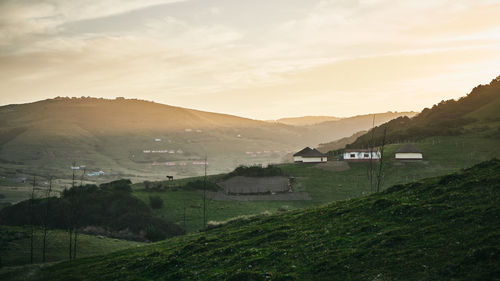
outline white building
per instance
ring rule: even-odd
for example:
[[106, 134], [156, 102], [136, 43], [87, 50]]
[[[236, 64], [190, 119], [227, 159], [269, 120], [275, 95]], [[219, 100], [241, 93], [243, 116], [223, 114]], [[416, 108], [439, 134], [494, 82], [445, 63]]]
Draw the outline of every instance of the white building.
[[406, 144], [398, 149], [395, 154], [395, 159], [402, 160], [421, 160], [423, 159], [423, 155], [422, 151], [413, 145], [411, 144]]
[[307, 147], [302, 150], [298, 152], [293, 155], [294, 161], [295, 162], [314, 163], [327, 162], [327, 156], [319, 151], [315, 149], [311, 149], [310, 147]]
[[381, 155], [380, 151], [377, 150], [379, 149], [346, 149], [343, 155], [343, 159], [346, 161], [353, 162], [372, 161], [376, 161], [380, 160]]

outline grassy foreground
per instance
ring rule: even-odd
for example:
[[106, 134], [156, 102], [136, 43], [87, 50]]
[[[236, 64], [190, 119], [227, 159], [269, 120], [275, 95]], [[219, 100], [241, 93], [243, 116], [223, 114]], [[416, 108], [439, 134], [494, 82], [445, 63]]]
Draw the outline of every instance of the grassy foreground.
[[[30, 279], [55, 280], [315, 280], [498, 280], [500, 271], [500, 160], [492, 160], [477, 165], [462, 172], [392, 187], [383, 192], [360, 198], [337, 202], [325, 206], [288, 212], [278, 215], [262, 215], [234, 221], [208, 231], [175, 238], [143, 247], [121, 251], [104, 256], [80, 259], [73, 262], [65, 262], [33, 272]], [[21, 275], [7, 277], [28, 278]]]
[[[2, 266], [8, 266], [28, 264], [30, 261], [30, 242], [29, 235], [30, 231], [29, 227], [0, 226], [0, 246]], [[133, 248], [146, 244], [138, 242], [115, 239], [99, 236], [79, 234], [77, 254], [80, 257], [85, 257], [97, 255], [101, 255], [128, 248]], [[50, 262], [66, 260], [68, 257], [68, 232], [61, 230], [52, 229], [48, 231], [47, 238], [47, 244], [46, 261]], [[42, 260], [42, 230], [36, 228], [34, 238], [34, 262], [39, 264]]]

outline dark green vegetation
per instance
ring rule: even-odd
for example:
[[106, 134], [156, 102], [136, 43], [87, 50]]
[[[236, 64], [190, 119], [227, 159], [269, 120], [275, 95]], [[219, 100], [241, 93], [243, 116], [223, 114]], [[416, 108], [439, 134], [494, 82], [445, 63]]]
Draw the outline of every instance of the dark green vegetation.
[[[399, 143], [407, 141], [417, 141], [432, 136], [454, 136], [466, 134], [473, 134], [496, 138], [500, 127], [500, 76], [485, 85], [480, 85], [474, 88], [468, 95], [457, 100], [451, 100], [443, 101], [429, 109], [427, 108], [413, 118], [404, 117], [400, 117], [375, 128], [374, 138], [373, 142], [375, 147], [382, 143], [384, 129], [387, 128], [386, 143]], [[360, 137], [354, 142], [346, 146], [348, 148], [354, 148], [367, 147], [371, 144], [372, 138], [372, 133], [371, 131]]]
[[254, 166], [240, 166], [231, 172], [225, 175], [224, 178], [230, 178], [235, 176], [256, 177], [262, 177], [283, 176], [284, 174], [283, 172], [279, 167], [271, 165], [266, 166], [268, 167]]
[[100, 229], [96, 233], [104, 233], [108, 235], [127, 239], [148, 240], [158, 240], [185, 233], [178, 225], [155, 216], [148, 205], [131, 194], [130, 180], [119, 180], [98, 186], [92, 185], [76, 186], [63, 192], [60, 198], [54, 197], [22, 201], [17, 204], [5, 208], [0, 211], [0, 224], [5, 225], [21, 226], [32, 224], [38, 226], [47, 225], [51, 228], [62, 229], [80, 229], [92, 227]]
[[[0, 226], [0, 243], [1, 262], [2, 266], [8, 266], [28, 264], [30, 261], [30, 231], [29, 227]], [[135, 248], [145, 243], [110, 238], [99, 236], [80, 234], [78, 238], [79, 247], [78, 248], [78, 256], [81, 257], [100, 255], [128, 248]], [[47, 247], [46, 258], [47, 262], [66, 260], [68, 257], [68, 235], [66, 231], [54, 229], [50, 229], [47, 234]], [[37, 263], [42, 261], [42, 229], [35, 229], [34, 244], [34, 261]]]
[[[490, 160], [461, 172], [404, 185], [396, 185], [383, 192], [360, 198], [332, 203], [325, 206], [268, 216], [263, 215], [239, 219], [207, 231], [171, 239], [148, 246], [123, 251], [100, 257], [80, 259], [70, 263], [66, 262], [45, 268], [35, 274], [45, 280], [277, 280], [496, 280], [500, 273], [500, 160]], [[1, 276], [7, 278], [27, 278], [24, 274]]]

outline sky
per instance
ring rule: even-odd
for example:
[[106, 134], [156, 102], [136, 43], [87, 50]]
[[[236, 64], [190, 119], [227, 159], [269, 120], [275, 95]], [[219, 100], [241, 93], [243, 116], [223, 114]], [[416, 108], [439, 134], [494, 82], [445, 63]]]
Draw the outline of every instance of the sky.
[[83, 96], [112, 98], [121, 97], [144, 99], [166, 104], [266, 120], [292, 116], [325, 115], [342, 117], [375, 112], [421, 110], [443, 100], [465, 96], [475, 85], [488, 83], [500, 73], [500, 0], [404, 0], [165, 0], [0, 0], [0, 105], [30, 102], [60, 96], [78, 97]]

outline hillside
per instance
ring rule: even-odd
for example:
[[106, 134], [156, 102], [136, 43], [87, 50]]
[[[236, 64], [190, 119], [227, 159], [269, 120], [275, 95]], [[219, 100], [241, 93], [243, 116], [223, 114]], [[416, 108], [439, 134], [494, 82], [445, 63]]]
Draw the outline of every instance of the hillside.
[[386, 191], [357, 199], [333, 203], [322, 207], [288, 212], [280, 215], [264, 215], [238, 219], [207, 231], [173, 239], [136, 249], [127, 250], [97, 258], [80, 259], [74, 262], [66, 262], [40, 269], [35, 268], [3, 275], [4, 280], [26, 279], [30, 276], [41, 276], [43, 280], [67, 280], [75, 278], [82, 280], [259, 280], [267, 279], [274, 280], [398, 280], [494, 280], [499, 277], [500, 197], [500, 160], [490, 160], [461, 172], [437, 178], [431, 178], [410, 184], [393, 186]]
[[300, 117], [293, 117], [281, 118], [272, 122], [295, 126], [303, 126], [312, 125], [324, 122], [331, 121], [338, 121], [342, 119], [342, 118], [335, 117], [331, 116], [304, 116]]
[[[343, 126], [342, 120], [329, 124], [298, 127], [249, 119], [228, 115], [199, 111], [138, 100], [120, 99], [111, 100], [92, 98], [58, 98], [26, 104], [0, 106], [0, 176], [10, 179], [31, 177], [35, 174], [46, 181], [50, 175], [63, 180], [71, 177], [70, 167], [74, 162], [78, 165], [85, 165], [87, 172], [104, 171], [103, 175], [84, 178], [94, 184], [121, 178], [131, 178], [134, 182], [154, 179], [159, 180], [170, 174], [177, 178], [201, 175], [203, 171], [203, 159], [207, 156], [209, 164], [208, 170], [210, 174], [227, 172], [241, 164], [276, 163], [288, 161], [289, 154], [307, 145], [316, 145], [322, 142], [351, 135], [355, 132], [370, 127], [372, 122], [359, 121], [355, 125], [349, 117]], [[404, 115], [404, 113], [386, 115], [392, 118]], [[80, 178], [83, 171], [77, 171]]]
[[336, 150], [344, 148], [345, 146], [354, 142], [359, 137], [367, 133], [365, 132], [367, 131], [361, 131], [356, 133], [351, 136], [339, 139], [331, 142], [319, 144], [318, 148], [317, 148], [320, 152], [325, 153]]
[[[500, 76], [499, 76], [486, 85], [480, 85], [474, 88], [468, 95], [456, 100], [451, 100], [443, 101], [431, 108], [426, 108], [414, 118], [400, 117], [375, 128], [374, 139], [374, 145], [381, 145], [384, 131], [387, 127], [386, 143], [395, 143], [407, 141], [415, 141], [434, 136], [452, 136], [468, 134], [472, 134], [481, 135], [486, 137], [490, 136], [500, 129], [500, 117], [498, 112], [500, 112]], [[371, 131], [359, 137], [355, 142], [346, 146], [348, 148], [353, 148], [368, 147], [371, 142], [372, 135]]]

